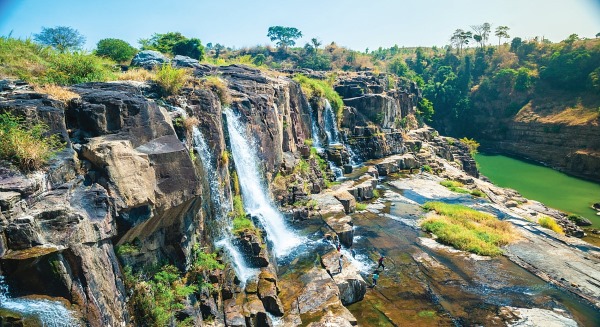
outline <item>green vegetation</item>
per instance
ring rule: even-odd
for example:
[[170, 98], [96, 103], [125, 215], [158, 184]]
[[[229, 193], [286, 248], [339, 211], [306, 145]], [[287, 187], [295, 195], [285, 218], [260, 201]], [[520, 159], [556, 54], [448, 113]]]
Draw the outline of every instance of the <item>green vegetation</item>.
[[34, 34], [34, 39], [38, 42], [43, 45], [49, 46], [55, 49], [60, 53], [63, 53], [81, 49], [81, 48], [85, 42], [85, 37], [82, 35], [75, 29], [65, 26], [57, 26], [53, 28], [42, 27], [42, 31], [38, 34]]
[[470, 139], [466, 137], [459, 139], [459, 141], [465, 144], [469, 149], [470, 154], [474, 159], [474, 156], [478, 153], [478, 149], [480, 145], [478, 142], [473, 139]]
[[231, 214], [233, 217], [233, 233], [235, 233], [249, 229], [250, 230], [256, 230], [256, 228], [251, 220], [247, 216], [246, 212], [245, 212], [242, 200], [241, 195], [234, 195], [233, 200], [233, 210]]
[[56, 134], [50, 134], [48, 126], [42, 122], [32, 123], [20, 117], [15, 116], [9, 113], [2, 113], [0, 116], [0, 159], [9, 161], [17, 166], [24, 171], [29, 171], [38, 169], [45, 165], [52, 156], [63, 147], [60, 136]]
[[124, 243], [124, 244], [117, 246], [116, 247], [116, 254], [120, 256], [127, 255], [134, 255], [139, 253], [139, 249], [136, 245], [129, 243]]
[[422, 318], [435, 318], [436, 316], [436, 312], [434, 311], [428, 310], [424, 310], [419, 312], [418, 311], [418, 316]]
[[28, 40], [21, 40], [8, 37], [0, 37], [0, 76], [18, 78], [34, 84], [50, 84], [67, 85], [95, 81], [104, 81], [116, 77], [113, 70], [114, 62], [89, 54], [78, 52], [73, 53], [69, 52], [61, 53], [51, 48], [42, 46]]
[[119, 39], [111, 38], [101, 39], [97, 44], [97, 48], [95, 52], [96, 55], [109, 58], [117, 62], [125, 62], [129, 61], [134, 57], [138, 50], [125, 41]]
[[540, 226], [550, 229], [555, 232], [559, 234], [564, 234], [564, 232], [561, 226], [557, 224], [555, 220], [547, 216], [542, 216], [537, 221]]
[[139, 40], [142, 50], [154, 50], [166, 54], [187, 56], [192, 58], [200, 60], [204, 59], [205, 50], [200, 39], [194, 38], [189, 39], [181, 34], [180, 32], [169, 32], [165, 33], [155, 33], [148, 39], [143, 39]]
[[482, 255], [491, 256], [501, 255], [502, 251], [499, 247], [507, 244], [513, 241], [517, 237], [511, 224], [507, 222], [500, 221], [495, 217], [489, 214], [476, 211], [465, 206], [438, 202], [428, 202], [423, 205], [424, 210], [437, 211], [437, 214], [425, 219], [421, 223], [422, 229], [436, 235], [438, 241], [444, 244], [450, 245], [458, 249]]
[[443, 186], [444, 186], [450, 190], [457, 193], [469, 194], [471, 192], [463, 188], [464, 185], [462, 183], [455, 181], [446, 180], [439, 183]]
[[478, 189], [475, 189], [471, 191], [470, 194], [476, 197], [484, 197], [485, 195], [486, 194], [482, 192], [482, 191]]
[[188, 81], [192, 77], [189, 71], [185, 69], [176, 68], [168, 64], [163, 64], [156, 73], [156, 81], [163, 90], [164, 94], [176, 94]]
[[308, 99], [315, 98], [313, 97], [325, 98], [329, 101], [333, 109], [335, 110], [338, 121], [342, 119], [342, 112], [344, 104], [342, 99], [339, 95], [327, 81], [310, 78], [304, 75], [299, 74], [294, 77], [294, 80], [300, 84], [304, 93]]
[[179, 321], [174, 313], [185, 308], [185, 304], [190, 296], [196, 296], [200, 293], [209, 294], [214, 290], [214, 285], [208, 280], [208, 272], [225, 268], [216, 258], [216, 253], [206, 252], [195, 244], [192, 254], [193, 263], [187, 273], [183, 274], [177, 267], [168, 264], [161, 267], [152, 268], [134, 273], [131, 267], [127, 266], [124, 270], [124, 280], [126, 288], [131, 292], [129, 303], [134, 313], [136, 325], [151, 326], [189, 326], [191, 321], [187, 320]]
[[358, 202], [356, 204], [356, 210], [361, 211], [366, 210], [367, 206], [367, 204], [366, 203]]
[[433, 168], [432, 170], [431, 166], [427, 165], [423, 165], [422, 168], [422, 170], [428, 172], [428, 173], [432, 173], [433, 172]]
[[374, 198], [378, 198], [380, 197], [380, 193], [379, 190], [375, 189], [374, 188], [373, 193]]
[[569, 214], [567, 218], [571, 221], [577, 225], [579, 225], [585, 221], [583, 217], [579, 215], [575, 214]]
[[287, 49], [290, 46], [294, 46], [295, 42], [294, 40], [303, 37], [301, 31], [296, 28], [292, 27], [276, 26], [269, 27], [267, 36], [269, 37], [271, 41], [277, 41], [277, 46], [283, 49]]
[[309, 163], [305, 160], [304, 159], [300, 159], [297, 164], [294, 168], [294, 173], [300, 173], [305, 175], [308, 174], [310, 167]]

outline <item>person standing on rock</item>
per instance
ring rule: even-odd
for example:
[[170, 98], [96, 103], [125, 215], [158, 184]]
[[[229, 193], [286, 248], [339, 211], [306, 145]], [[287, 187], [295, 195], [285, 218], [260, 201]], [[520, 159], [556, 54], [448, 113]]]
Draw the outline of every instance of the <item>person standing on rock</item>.
[[342, 273], [343, 263], [343, 256], [341, 253], [338, 260], [339, 262], [339, 273]]
[[373, 274], [372, 279], [372, 287], [374, 287], [378, 284], [377, 283], [379, 277], [377, 269]]
[[340, 252], [341, 252], [341, 245], [342, 244], [338, 243], [336, 249], [337, 247], [337, 251]]
[[383, 261], [385, 257], [382, 255], [381, 255], [378, 261], [378, 265], [377, 269], [382, 268], [382, 270], [385, 270], [385, 264], [384, 266]]

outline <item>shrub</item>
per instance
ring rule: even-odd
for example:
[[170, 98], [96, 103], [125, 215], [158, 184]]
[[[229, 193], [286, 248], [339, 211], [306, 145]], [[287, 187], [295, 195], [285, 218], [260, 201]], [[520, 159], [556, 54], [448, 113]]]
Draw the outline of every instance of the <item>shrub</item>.
[[49, 48], [37, 44], [28, 39], [26, 40], [21, 40], [8, 37], [0, 37], [0, 74], [6, 77], [11, 77], [21, 79], [30, 82], [34, 82], [45, 73], [48, 64], [47, 59], [53, 51]]
[[307, 174], [309, 171], [310, 166], [307, 161], [303, 160], [305, 159], [301, 159], [297, 162], [299, 163], [294, 168], [294, 173], [298, 173]]
[[464, 138], [459, 139], [459, 141], [465, 144], [469, 149], [471, 156], [473, 156], [478, 153], [478, 149], [480, 145], [476, 140], [467, 138], [468, 137], [464, 137]]
[[21, 170], [28, 171], [37, 169], [43, 166], [53, 156], [56, 151], [60, 150], [63, 146], [58, 135], [49, 135], [49, 131], [48, 126], [43, 123], [27, 123], [23, 118], [17, 117], [9, 113], [4, 113], [0, 115], [0, 158], [9, 161], [18, 166]]
[[482, 192], [482, 191], [478, 189], [475, 189], [471, 191], [471, 195], [475, 196], [476, 197], [484, 197], [485, 195], [486, 194]]
[[360, 211], [365, 210], [366, 210], [367, 206], [367, 204], [365, 203], [357, 202], [356, 205], [356, 210]]
[[48, 68], [42, 80], [45, 83], [64, 85], [69, 85], [97, 81], [106, 81], [115, 77], [115, 73], [113, 72], [114, 62], [100, 58], [94, 55], [78, 52], [76, 53], [67, 53], [57, 54], [50, 57]]
[[550, 229], [555, 232], [559, 234], [564, 234], [562, 227], [557, 224], [555, 220], [547, 216], [543, 216], [538, 219], [538, 224], [543, 227]]
[[96, 55], [109, 58], [117, 62], [123, 62], [130, 61], [134, 57], [138, 50], [125, 41], [119, 39], [109, 38], [100, 40], [97, 44]]
[[191, 77], [190, 72], [186, 69], [175, 68], [168, 64], [163, 64], [156, 73], [156, 81], [166, 94], [176, 94], [188, 81]]
[[428, 172], [428, 173], [432, 173], [433, 172], [433, 168], [432, 170], [431, 166], [427, 165], [423, 165], [422, 168], [422, 170]]

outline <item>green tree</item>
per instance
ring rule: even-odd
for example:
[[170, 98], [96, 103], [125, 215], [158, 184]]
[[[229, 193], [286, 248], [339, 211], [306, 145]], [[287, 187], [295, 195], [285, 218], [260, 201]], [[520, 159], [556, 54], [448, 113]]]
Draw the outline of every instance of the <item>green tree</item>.
[[267, 36], [269, 37], [271, 41], [276, 41], [277, 46], [283, 49], [287, 49], [290, 46], [295, 46], [295, 39], [302, 37], [301, 31], [296, 28], [292, 27], [276, 26], [269, 27]]
[[408, 71], [408, 67], [402, 58], [398, 57], [396, 57], [389, 63], [388, 67], [388, 71], [391, 73], [401, 77], [405, 75]]
[[508, 39], [510, 36], [508, 33], [508, 32], [510, 28], [507, 26], [498, 26], [495, 31], [495, 36], [497, 36], [499, 40], [499, 47], [501, 44], [501, 39], [504, 38]]
[[130, 60], [137, 52], [137, 50], [125, 41], [118, 39], [110, 38], [100, 40], [97, 44], [97, 48], [96, 53], [97, 55], [110, 58], [118, 62], [122, 62]]
[[429, 99], [423, 98], [418, 102], [417, 108], [417, 112], [424, 120], [429, 122], [432, 121], [432, 118], [434, 114], [434, 110], [433, 103], [428, 100]]
[[463, 46], [468, 44], [470, 40], [473, 36], [472, 32], [468, 31], [465, 31], [461, 29], [457, 29], [453, 34], [450, 39], [451, 43], [455, 45], [457, 49], [459, 54], [462, 53]]
[[167, 32], [169, 33], [160, 34], [156, 33], [152, 35], [151, 39], [143, 39], [139, 40], [142, 50], [155, 50], [164, 53], [172, 53], [172, 50], [175, 44], [180, 41], [186, 40], [185, 36], [178, 32]]
[[85, 42], [85, 37], [79, 33], [76, 29], [65, 26], [57, 26], [53, 28], [42, 27], [42, 31], [38, 34], [34, 34], [34, 40], [44, 45], [50, 46], [62, 53], [75, 50], [79, 50]]
[[204, 47], [199, 39], [195, 38], [190, 38], [192, 39], [187, 39], [181, 40], [175, 43], [172, 48], [172, 54], [177, 55], [187, 56], [191, 58], [202, 60], [204, 56]]
[[479, 43], [482, 48], [486, 46], [485, 45], [489, 37], [489, 35], [491, 31], [491, 24], [490, 24], [486, 22], [480, 25], [472, 25], [471, 28], [474, 32], [473, 35], [473, 39], [474, 39]]
[[516, 53], [519, 48], [523, 43], [522, 39], [519, 37], [515, 37], [511, 42], [510, 51], [514, 53]]

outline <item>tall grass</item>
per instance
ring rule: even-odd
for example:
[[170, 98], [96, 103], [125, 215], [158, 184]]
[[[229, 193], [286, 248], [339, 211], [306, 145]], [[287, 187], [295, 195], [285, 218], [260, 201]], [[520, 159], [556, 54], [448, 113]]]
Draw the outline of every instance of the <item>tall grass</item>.
[[63, 146], [58, 135], [48, 135], [49, 131], [48, 126], [42, 123], [27, 123], [23, 118], [17, 117], [9, 113], [2, 113], [0, 116], [0, 159], [7, 160], [18, 166], [21, 170], [28, 171], [39, 169]]
[[342, 118], [342, 112], [344, 105], [343, 101], [339, 94], [333, 89], [333, 85], [329, 84], [327, 80], [321, 80], [310, 78], [301, 74], [297, 74], [293, 79], [301, 85], [301, 87], [307, 98], [319, 97], [323, 97], [327, 99], [330, 103], [333, 109], [335, 110], [338, 121], [338, 125]]
[[491, 214], [483, 213], [461, 205], [450, 204], [439, 202], [428, 202], [423, 205], [424, 209], [437, 212], [437, 214], [422, 221], [421, 226], [423, 230], [435, 234], [440, 242], [454, 247], [458, 249], [474, 253], [481, 255], [492, 256], [500, 255], [503, 251], [499, 248], [515, 240], [517, 236], [511, 224], [499, 220]]
[[205, 87], [210, 89], [216, 93], [222, 105], [225, 106], [229, 105], [232, 101], [226, 82], [222, 79], [216, 76], [209, 76], [202, 79], [200, 84]]
[[176, 94], [181, 88], [185, 86], [187, 82], [191, 79], [191, 73], [186, 69], [175, 68], [169, 64], [164, 64], [156, 71], [156, 81], [166, 94]]
[[461, 183], [456, 181], [444, 180], [446, 181], [441, 181], [440, 184], [445, 187], [454, 192], [459, 193], [467, 194], [471, 192], [461, 187], [465, 186]]

